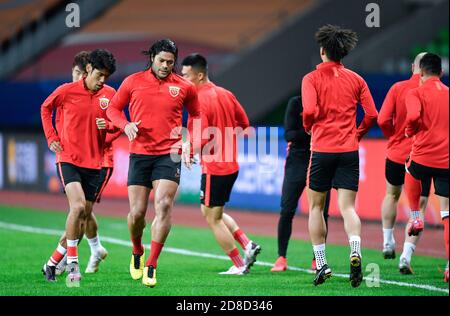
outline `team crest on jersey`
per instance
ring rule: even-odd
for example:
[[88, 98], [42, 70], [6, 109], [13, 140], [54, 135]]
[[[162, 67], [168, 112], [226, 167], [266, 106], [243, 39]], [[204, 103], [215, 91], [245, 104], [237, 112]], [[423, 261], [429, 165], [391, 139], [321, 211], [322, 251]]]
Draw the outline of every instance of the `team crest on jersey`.
[[169, 86], [169, 92], [172, 97], [176, 97], [178, 96], [180, 91], [180, 87], [174, 86]]
[[105, 108], [106, 110], [109, 104], [109, 99], [105, 98], [99, 98], [100, 105], [101, 109], [105, 110]]

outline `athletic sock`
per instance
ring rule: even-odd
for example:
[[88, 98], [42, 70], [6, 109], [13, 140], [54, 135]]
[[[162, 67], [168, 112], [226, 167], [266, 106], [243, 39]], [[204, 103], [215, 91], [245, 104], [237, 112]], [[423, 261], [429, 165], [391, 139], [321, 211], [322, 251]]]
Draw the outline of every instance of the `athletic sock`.
[[131, 235], [131, 241], [133, 246], [133, 250], [132, 253], [134, 254], [138, 254], [142, 255], [144, 252], [144, 248], [142, 244], [142, 235], [133, 238]]
[[236, 248], [235, 247], [232, 251], [227, 254], [230, 258], [235, 266], [239, 268], [244, 267], [245, 264], [243, 259], [240, 254], [238, 249]]
[[394, 229], [387, 229], [383, 228], [383, 241], [384, 239], [383, 245], [389, 244], [391, 245], [395, 245], [394, 233]]
[[165, 244], [159, 243], [157, 242], [152, 240], [151, 243], [150, 251], [150, 255], [146, 263], [146, 266], [153, 266], [155, 269], [157, 266], [157, 261], [160, 254], [164, 245]]
[[401, 255], [401, 258], [406, 258], [406, 259], [409, 263], [411, 260], [412, 255], [415, 250], [416, 246], [416, 245], [412, 244], [414, 243], [407, 242], [404, 243], [403, 251]]
[[441, 211], [441, 216], [443, 221], [444, 227], [444, 238], [446, 250], [447, 260], [449, 257], [449, 211]]
[[78, 246], [78, 239], [74, 240], [71, 240], [67, 239], [67, 263], [69, 264], [75, 262], [77, 263], [78, 261], [78, 254], [77, 250]]
[[360, 236], [351, 236], [350, 235], [349, 242], [351, 249], [351, 254], [356, 253], [361, 257], [361, 240]]
[[98, 235], [91, 239], [87, 238], [88, 243], [90, 247], [91, 253], [91, 254], [95, 254], [99, 252], [100, 248], [102, 248], [102, 246], [100, 242], [99, 236]]
[[316, 269], [319, 270], [327, 263], [325, 251], [326, 245], [324, 244], [321, 244], [317, 245], [313, 245], [313, 249], [316, 261]]
[[59, 243], [56, 249], [53, 253], [51, 257], [49, 259], [47, 263], [48, 266], [56, 266], [64, 257], [67, 251], [67, 249], [62, 246]]
[[246, 249], [246, 247], [249, 243], [250, 241], [249, 239], [244, 232], [240, 229], [239, 229], [235, 231], [233, 235], [234, 239], [240, 244], [243, 249]]

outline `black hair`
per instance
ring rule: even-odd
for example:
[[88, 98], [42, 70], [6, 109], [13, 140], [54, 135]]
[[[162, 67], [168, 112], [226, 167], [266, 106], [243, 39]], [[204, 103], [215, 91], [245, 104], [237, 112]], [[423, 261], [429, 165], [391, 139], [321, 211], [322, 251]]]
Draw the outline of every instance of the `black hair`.
[[422, 58], [420, 61], [420, 69], [425, 72], [425, 74], [429, 75], [433, 75], [440, 76], [442, 72], [442, 61], [440, 57], [436, 54], [430, 53], [426, 53]]
[[86, 72], [86, 66], [89, 62], [89, 56], [90, 52], [86, 51], [80, 51], [80, 52], [76, 54], [73, 61], [72, 68], [74, 68], [75, 66], [79, 66], [77, 67], [84, 72]]
[[342, 60], [351, 50], [355, 48], [358, 40], [357, 33], [349, 29], [344, 29], [338, 26], [329, 24], [319, 28], [315, 35], [316, 40], [319, 45], [325, 50], [326, 55], [330, 60], [338, 62]]
[[170, 39], [166, 38], [167, 39], [162, 39], [152, 44], [148, 51], [142, 51], [142, 54], [149, 56], [149, 61], [147, 65], [146, 69], [150, 69], [152, 64], [152, 60], [155, 56], [161, 52], [168, 52], [173, 54], [175, 58], [175, 63], [176, 63], [178, 56], [178, 49], [175, 43], [175, 42]]
[[207, 75], [208, 73], [208, 65], [207, 61], [205, 57], [197, 53], [193, 53], [185, 58], [184, 59], [182, 63], [183, 66], [190, 66], [197, 71], [203, 73]]
[[116, 68], [116, 61], [112, 53], [107, 50], [101, 49], [97, 49], [92, 51], [89, 55], [89, 62], [92, 66], [93, 69], [103, 70], [107, 70], [109, 74], [110, 75], [111, 75], [115, 72]]

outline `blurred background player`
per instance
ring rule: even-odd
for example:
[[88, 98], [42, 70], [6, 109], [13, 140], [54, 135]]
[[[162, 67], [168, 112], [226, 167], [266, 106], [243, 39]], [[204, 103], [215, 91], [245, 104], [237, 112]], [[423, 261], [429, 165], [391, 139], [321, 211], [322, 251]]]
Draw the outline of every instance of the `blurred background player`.
[[[55, 281], [55, 272], [56, 264], [63, 258], [67, 251], [68, 274], [67, 281], [67, 286], [78, 286], [81, 278], [78, 262], [78, 242], [84, 231], [82, 226], [92, 210], [92, 204], [96, 201], [97, 183], [103, 157], [103, 149], [107, 131], [112, 131], [114, 127], [106, 121], [106, 111], [109, 101], [113, 97], [115, 90], [104, 83], [108, 77], [115, 72], [116, 64], [114, 56], [110, 52], [99, 49], [92, 51], [89, 55], [89, 62], [86, 67], [87, 74], [85, 78], [72, 83], [64, 84], [57, 88], [44, 102], [41, 107], [41, 114], [44, 131], [50, 149], [56, 153], [57, 171], [65, 190], [70, 209], [67, 219], [65, 232], [67, 245], [67, 250], [59, 244], [57, 248], [43, 268], [43, 273], [48, 281]], [[52, 124], [52, 113], [55, 108], [60, 111], [61, 129], [57, 133]]]
[[[331, 25], [327, 25], [320, 28], [315, 36], [320, 48], [320, 53], [323, 63], [319, 64], [316, 69], [303, 78], [301, 93], [303, 101], [303, 124], [306, 132], [312, 134], [311, 149], [311, 160], [308, 172], [309, 230], [317, 265], [316, 275], [312, 284], [317, 285], [322, 283], [331, 276], [331, 270], [326, 262], [325, 245], [326, 227], [323, 214], [327, 192], [333, 187], [338, 190], [338, 205], [344, 221], [345, 230], [348, 236], [351, 249], [350, 256], [350, 282], [353, 287], [359, 286], [362, 281], [361, 242], [361, 223], [355, 209], [355, 202], [359, 179], [359, 142], [364, 135], [376, 121], [377, 111], [367, 84], [364, 79], [354, 72], [345, 68], [341, 61], [357, 44], [357, 34], [350, 30]], [[362, 105], [365, 114], [360, 126], [356, 128], [356, 112], [358, 102]]]
[[[384, 134], [388, 140], [385, 168], [386, 186], [386, 194], [383, 201], [381, 211], [382, 215], [383, 239], [383, 257], [386, 259], [393, 259], [396, 257], [395, 250], [394, 227], [396, 219], [398, 201], [400, 197], [405, 177], [405, 163], [411, 151], [412, 139], [405, 136], [406, 116], [406, 110], [405, 101], [407, 93], [411, 90], [418, 87], [420, 82], [420, 69], [419, 65], [421, 58], [427, 53], [420, 53], [416, 57], [412, 65], [412, 75], [410, 79], [398, 82], [393, 85], [386, 96], [378, 117], [378, 123]], [[411, 257], [419, 240], [419, 236], [412, 236], [409, 232], [411, 228], [411, 223], [407, 223], [405, 230], [405, 240], [402, 254], [400, 258], [400, 273], [409, 274], [413, 272], [410, 267]], [[431, 179], [422, 182], [422, 190], [420, 200], [420, 216], [423, 220], [429, 196], [431, 183]]]
[[[224, 212], [224, 206], [229, 200], [232, 188], [238, 176], [239, 166], [237, 161], [236, 134], [227, 132], [230, 128], [232, 132], [237, 128], [246, 129], [249, 125], [249, 120], [243, 108], [233, 94], [229, 91], [216, 85], [209, 80], [207, 60], [200, 54], [191, 54], [182, 61], [182, 76], [195, 84], [197, 88], [198, 98], [201, 107], [202, 119], [207, 121], [207, 127], [214, 129], [215, 135], [221, 135], [221, 137], [213, 137], [205, 139], [201, 160], [202, 169], [201, 188], [201, 210], [215, 237], [220, 246], [233, 262], [233, 266], [227, 271], [219, 273], [241, 275], [247, 273], [256, 260], [261, 248], [258, 244], [250, 240], [237, 224], [233, 218]], [[245, 259], [242, 258], [235, 244], [234, 239], [239, 242], [245, 253]], [[218, 153], [213, 151], [216, 146], [220, 148]], [[232, 156], [228, 156], [227, 152], [232, 152]]]
[[[195, 87], [192, 83], [173, 72], [178, 55], [178, 49], [175, 43], [169, 39], [163, 39], [154, 43], [144, 54], [149, 57], [149, 65], [147, 69], [133, 74], [125, 78], [113, 99], [107, 113], [114, 125], [125, 131], [130, 141], [130, 159], [128, 177], [128, 193], [130, 205], [130, 211], [128, 215], [128, 225], [133, 246], [130, 267], [130, 274], [133, 279], [142, 279], [142, 283], [146, 286], [154, 287], [157, 283], [156, 275], [157, 261], [171, 228], [171, 215], [175, 196], [180, 181], [181, 163], [180, 151], [181, 137], [173, 135], [176, 130], [182, 126], [182, 115], [183, 105], [187, 108], [191, 119], [200, 118], [200, 108]], [[152, 239], [149, 256], [144, 268], [144, 248], [142, 244], [142, 235], [146, 224], [145, 219], [150, 191], [154, 189], [154, 197], [155, 217], [152, 223], [151, 232]], [[191, 168], [190, 148], [183, 146], [182, 156], [187, 167]], [[131, 121], [127, 120], [123, 111], [128, 103]]]
[[[424, 223], [420, 216], [419, 206], [420, 196], [422, 189], [422, 181], [432, 178], [434, 183], [435, 193], [438, 197], [444, 226], [444, 236], [447, 260], [449, 256], [449, 231], [448, 227], [449, 205], [449, 184], [448, 180], [449, 172], [449, 94], [448, 87], [441, 82], [440, 78], [442, 74], [442, 62], [439, 56], [428, 52], [422, 58], [420, 62], [421, 85], [409, 92], [406, 98], [407, 118], [405, 133], [407, 137], [414, 138], [410, 158], [406, 164], [405, 188], [410, 206], [412, 226], [410, 232], [413, 236], [420, 234], [423, 229]], [[444, 274], [444, 281], [448, 282], [449, 277], [448, 262]]]
[[[310, 148], [311, 136], [306, 133], [303, 127], [302, 118], [303, 108], [300, 95], [290, 99], [287, 106], [284, 119], [285, 139], [288, 143], [282, 190], [281, 203], [281, 210], [278, 225], [278, 257], [271, 270], [273, 272], [279, 272], [287, 270], [287, 250], [289, 241], [292, 231], [292, 222], [298, 206], [298, 201], [306, 186], [307, 171], [310, 159]], [[327, 194], [324, 211], [324, 219], [328, 229], [329, 194]], [[315, 271], [316, 269], [316, 261], [313, 255], [311, 267]]]
[[[108, 254], [107, 250], [102, 246], [98, 232], [98, 224], [95, 216], [91, 209], [90, 214], [87, 216], [85, 225], [83, 225], [91, 253], [85, 272], [86, 273], [94, 273], [98, 271], [98, 267], [101, 261], [105, 259]], [[114, 164], [113, 159], [112, 141], [121, 135], [121, 131], [119, 130], [112, 134], [107, 132], [104, 148], [104, 156], [101, 170], [98, 179], [97, 203], [100, 202], [102, 192], [109, 180], [112, 174]], [[79, 80], [86, 76], [86, 65], [88, 64], [89, 52], [85, 51], [80, 51], [74, 58], [72, 70], [72, 81], [74, 82]], [[65, 270], [67, 266], [67, 252], [63, 259], [56, 265], [56, 276], [61, 275]], [[60, 114], [63, 111], [56, 111], [56, 129], [59, 134], [62, 122]], [[65, 235], [64, 234], [59, 244], [64, 248], [67, 248]], [[81, 235], [78, 243], [80, 243], [83, 236]]]

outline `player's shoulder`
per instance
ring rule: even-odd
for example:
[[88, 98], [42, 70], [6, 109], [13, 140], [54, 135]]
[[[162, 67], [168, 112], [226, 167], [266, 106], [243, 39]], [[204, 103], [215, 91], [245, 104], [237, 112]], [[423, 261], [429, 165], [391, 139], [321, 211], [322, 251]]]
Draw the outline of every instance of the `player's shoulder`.
[[145, 71], [138, 71], [140, 72], [133, 73], [124, 78], [123, 82], [132, 82], [136, 80], [140, 80], [144, 78], [145, 74]]
[[104, 93], [109, 94], [110, 94], [114, 95], [116, 92], [116, 90], [112, 87], [106, 84], [104, 84], [103, 87]]
[[173, 73], [171, 77], [171, 79], [172, 83], [180, 85], [182, 87], [188, 88], [191, 89], [195, 89], [195, 85], [190, 81], [175, 73]]

